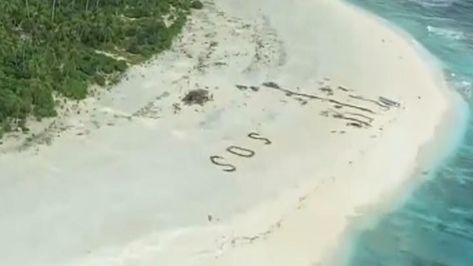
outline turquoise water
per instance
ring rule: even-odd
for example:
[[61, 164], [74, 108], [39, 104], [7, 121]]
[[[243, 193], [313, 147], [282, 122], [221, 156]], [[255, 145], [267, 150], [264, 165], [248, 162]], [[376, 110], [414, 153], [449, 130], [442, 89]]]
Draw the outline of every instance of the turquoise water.
[[[382, 216], [376, 225], [369, 229], [360, 229], [355, 233], [347, 265], [352, 266], [473, 266], [473, 123], [470, 119], [465, 137], [453, 155], [441, 164], [432, 178], [426, 181], [410, 195], [406, 202], [399, 208]], [[451, 86], [463, 94], [471, 109], [470, 92], [473, 81], [473, 0], [362, 0], [349, 0], [349, 1], [382, 17], [407, 31], [440, 60], [447, 73]]]

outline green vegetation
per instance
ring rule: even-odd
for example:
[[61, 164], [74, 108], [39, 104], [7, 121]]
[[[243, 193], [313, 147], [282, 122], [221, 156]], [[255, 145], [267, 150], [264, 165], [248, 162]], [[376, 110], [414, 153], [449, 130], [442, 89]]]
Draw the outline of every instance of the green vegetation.
[[202, 9], [204, 7], [202, 2], [197, 0], [193, 1], [191, 3], [191, 8], [198, 9]]
[[118, 80], [119, 74], [126, 70], [129, 64], [139, 63], [170, 47], [173, 39], [181, 30], [191, 7], [196, 8], [194, 1], [184, 0], [1, 0], [0, 6], [0, 135], [14, 127], [23, 127], [28, 116], [33, 115], [39, 119], [56, 115], [56, 106], [53, 95], [57, 94], [74, 99], [83, 99], [87, 94], [87, 89], [91, 84], [106, 85]]

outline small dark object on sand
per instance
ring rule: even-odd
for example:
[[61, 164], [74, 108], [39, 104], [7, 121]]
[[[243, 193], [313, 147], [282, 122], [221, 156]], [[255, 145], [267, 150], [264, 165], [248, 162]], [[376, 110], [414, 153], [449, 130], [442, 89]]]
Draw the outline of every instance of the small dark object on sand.
[[391, 107], [391, 106], [399, 108], [400, 107], [400, 103], [389, 99], [381, 96], [380, 95], [379, 100], [380, 102], [386, 105]]
[[331, 95], [329, 96], [333, 95], [333, 91], [330, 87], [327, 86], [319, 88], [322, 92], [324, 92], [329, 95]]
[[350, 122], [346, 124], [348, 125], [346, 126], [350, 126], [358, 128], [362, 128], [363, 126], [359, 123], [354, 122]]
[[277, 83], [270, 81], [271, 82], [267, 82], [263, 83], [264, 86], [277, 89], [280, 89], [280, 87]]
[[202, 2], [198, 0], [194, 0], [196, 1], [192, 1], [191, 6], [191, 8], [196, 9], [202, 9], [204, 6]]
[[234, 85], [240, 90], [246, 90], [248, 87], [244, 85], [242, 85], [236, 84], [238, 85]]
[[210, 96], [208, 91], [203, 89], [197, 89], [189, 92], [182, 100], [186, 105], [191, 105], [198, 104], [202, 106], [203, 105], [207, 102], [211, 100], [211, 96]]
[[250, 86], [250, 89], [253, 91], [257, 92], [259, 89], [259, 87], [255, 86]]

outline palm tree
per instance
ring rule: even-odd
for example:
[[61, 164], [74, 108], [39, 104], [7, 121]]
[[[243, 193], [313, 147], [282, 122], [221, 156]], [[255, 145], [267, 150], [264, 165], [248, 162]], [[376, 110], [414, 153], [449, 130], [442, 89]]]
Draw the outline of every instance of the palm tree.
[[27, 17], [30, 18], [29, 2], [28, 0], [25, 0], [26, 4]]
[[52, 12], [52, 16], [51, 20], [54, 21], [54, 17], [55, 13], [56, 1], [58, 0], [53, 0]]

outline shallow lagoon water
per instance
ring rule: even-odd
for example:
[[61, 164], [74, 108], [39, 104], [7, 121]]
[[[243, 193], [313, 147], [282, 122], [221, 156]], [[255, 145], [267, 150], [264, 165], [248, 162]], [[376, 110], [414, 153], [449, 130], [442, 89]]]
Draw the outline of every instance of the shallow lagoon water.
[[[412, 192], [399, 208], [382, 215], [373, 227], [355, 229], [346, 265], [354, 266], [473, 266], [473, 121], [469, 119], [465, 136], [449, 158], [442, 161], [430, 178], [424, 182]], [[357, 0], [349, 1], [386, 19], [409, 33], [438, 59], [446, 72], [451, 87], [459, 91], [468, 103], [470, 111], [472, 107], [470, 97], [473, 80], [473, 0]]]

